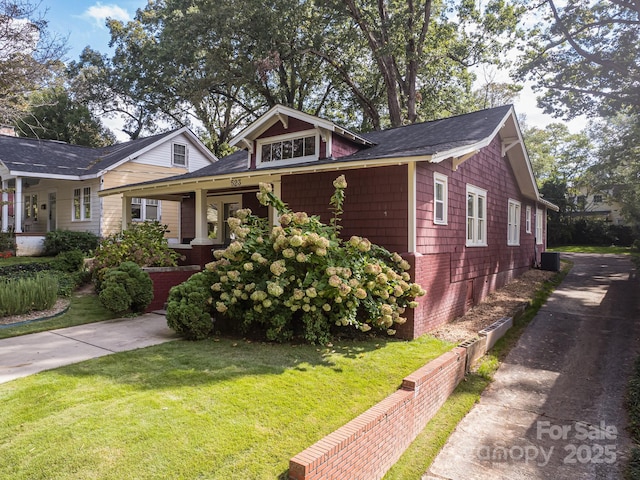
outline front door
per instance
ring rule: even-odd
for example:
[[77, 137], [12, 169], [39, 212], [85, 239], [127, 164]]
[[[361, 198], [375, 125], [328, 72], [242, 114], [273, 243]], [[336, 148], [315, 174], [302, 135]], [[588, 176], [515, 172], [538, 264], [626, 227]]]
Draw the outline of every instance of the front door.
[[48, 231], [52, 231], [56, 230], [57, 226], [56, 219], [56, 194], [57, 193], [53, 192], [48, 194], [48, 206], [49, 210], [48, 217]]

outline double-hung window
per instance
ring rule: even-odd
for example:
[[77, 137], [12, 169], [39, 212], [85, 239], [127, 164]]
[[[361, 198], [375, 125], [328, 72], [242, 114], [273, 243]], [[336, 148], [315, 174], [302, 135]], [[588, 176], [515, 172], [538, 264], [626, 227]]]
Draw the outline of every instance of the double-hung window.
[[544, 221], [543, 210], [537, 207], [536, 212], [536, 244], [543, 244], [543, 229]]
[[186, 145], [182, 144], [174, 143], [172, 146], [172, 163], [174, 166], [187, 167], [187, 149]]
[[157, 221], [160, 219], [159, 210], [159, 201], [154, 199], [134, 198], [131, 201], [132, 213], [131, 220], [138, 221]]
[[466, 245], [471, 247], [480, 246], [487, 246], [487, 215], [486, 211], [487, 205], [487, 191], [471, 185], [467, 185], [466, 191], [467, 195], [467, 199]]
[[86, 187], [82, 188], [76, 188], [73, 192], [73, 220], [76, 221], [89, 220], [91, 217], [91, 187]]
[[527, 234], [531, 234], [532, 233], [531, 224], [531, 215], [532, 213], [531, 206], [526, 206], [525, 223], [525, 230]]
[[434, 224], [447, 225], [448, 194], [448, 178], [442, 174], [434, 173], [434, 215], [433, 220]]
[[520, 228], [521, 206], [520, 202], [510, 199], [508, 201], [508, 217], [507, 240], [507, 245], [512, 246], [516, 246], [520, 245]]

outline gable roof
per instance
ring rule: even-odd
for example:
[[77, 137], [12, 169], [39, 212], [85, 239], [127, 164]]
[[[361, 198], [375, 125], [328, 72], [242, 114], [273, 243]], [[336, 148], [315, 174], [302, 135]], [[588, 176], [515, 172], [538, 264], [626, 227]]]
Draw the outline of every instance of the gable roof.
[[371, 145], [371, 142], [363, 136], [352, 132], [338, 125], [331, 121], [305, 113], [283, 105], [275, 105], [258, 119], [242, 131], [230, 141], [230, 145], [242, 148], [252, 149], [253, 141], [256, 139], [270, 127], [280, 121], [287, 128], [289, 118], [294, 118], [310, 124], [319, 129], [329, 132], [333, 132], [358, 144], [365, 145]]
[[[338, 166], [344, 168], [426, 161], [436, 163], [452, 157], [454, 168], [470, 158], [482, 148], [487, 146], [499, 134], [502, 141], [502, 153], [510, 163], [521, 191], [527, 197], [540, 202], [553, 209], [558, 208], [540, 196], [513, 107], [508, 105], [442, 119], [358, 135], [363, 141], [363, 148], [352, 154], [337, 158], [327, 158], [290, 165], [267, 166], [255, 171], [248, 165], [246, 151], [241, 150], [221, 159], [216, 163], [191, 173], [143, 183], [106, 190], [105, 194], [121, 193], [133, 189], [149, 188], [159, 192], [163, 187], [178, 183], [185, 184], [196, 180], [201, 184], [207, 179], [275, 174], [285, 171], [291, 173], [334, 169]], [[277, 114], [280, 110], [274, 108], [232, 141], [239, 145], [248, 145], [244, 140], [256, 138], [278, 120]], [[286, 112], [297, 111], [286, 108]]]
[[11, 176], [38, 177], [79, 180], [97, 177], [125, 162], [136, 158], [147, 151], [166, 141], [184, 133], [192, 139], [194, 145], [213, 161], [217, 159], [187, 127], [182, 127], [171, 131], [110, 146], [97, 148], [73, 145], [58, 141], [0, 135], [0, 164], [6, 168]]

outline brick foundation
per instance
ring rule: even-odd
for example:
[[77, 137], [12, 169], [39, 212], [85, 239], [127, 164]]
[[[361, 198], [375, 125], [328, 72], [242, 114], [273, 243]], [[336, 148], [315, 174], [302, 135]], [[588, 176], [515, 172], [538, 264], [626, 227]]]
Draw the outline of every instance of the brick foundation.
[[148, 272], [153, 283], [154, 291], [154, 298], [149, 306], [147, 307], [146, 312], [149, 312], [163, 309], [168, 297], [169, 291], [172, 287], [185, 281], [193, 274], [202, 270], [198, 265], [190, 265], [192, 266], [174, 267], [149, 267], [142, 269]]
[[397, 460], [435, 414], [464, 376], [466, 353], [464, 348], [458, 347], [434, 360], [405, 378], [400, 389], [353, 420], [289, 460], [289, 480], [349, 480], [354, 479], [371, 480], [380, 479]]

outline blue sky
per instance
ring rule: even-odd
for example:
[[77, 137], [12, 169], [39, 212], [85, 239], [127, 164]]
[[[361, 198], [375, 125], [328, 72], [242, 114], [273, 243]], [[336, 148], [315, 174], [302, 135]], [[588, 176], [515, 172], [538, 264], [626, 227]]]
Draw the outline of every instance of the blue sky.
[[64, 37], [68, 37], [67, 44], [69, 51], [67, 55], [67, 60], [77, 60], [83, 49], [88, 46], [103, 53], [109, 52], [108, 43], [110, 39], [109, 29], [104, 25], [107, 17], [123, 21], [132, 20], [138, 8], [145, 8], [147, 0], [120, 0], [116, 1], [76, 0], [41, 0], [40, 10], [49, 24], [49, 32]]

